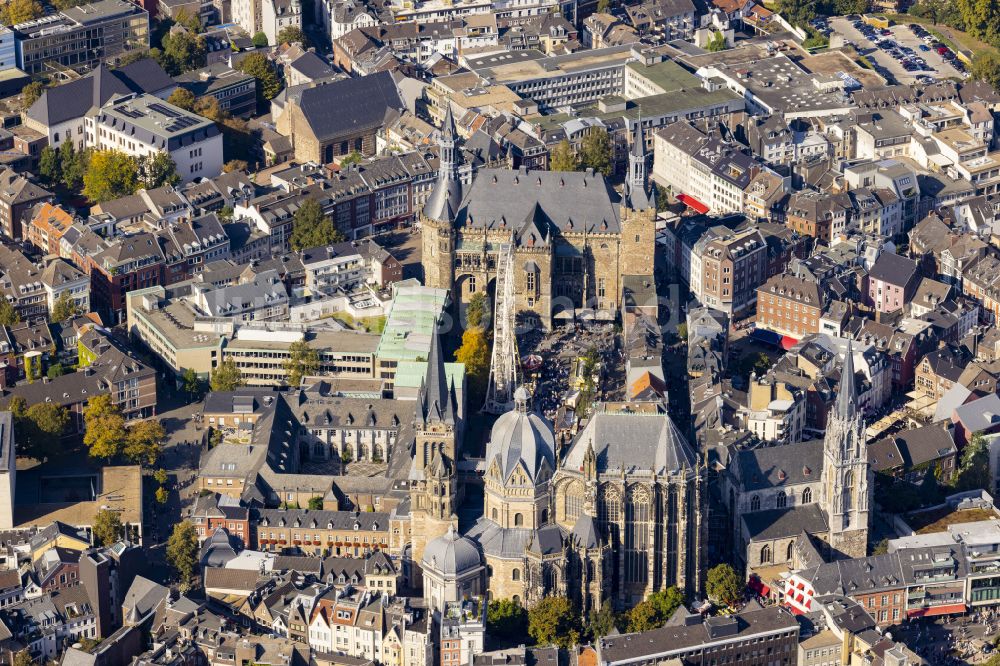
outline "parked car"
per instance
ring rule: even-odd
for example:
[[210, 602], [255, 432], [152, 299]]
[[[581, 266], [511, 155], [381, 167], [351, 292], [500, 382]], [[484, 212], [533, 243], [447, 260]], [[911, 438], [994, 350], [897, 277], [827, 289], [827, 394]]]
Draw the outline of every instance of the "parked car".
[[928, 52], [930, 51], [930, 47], [925, 44], [920, 44], [918, 47], [920, 51]]

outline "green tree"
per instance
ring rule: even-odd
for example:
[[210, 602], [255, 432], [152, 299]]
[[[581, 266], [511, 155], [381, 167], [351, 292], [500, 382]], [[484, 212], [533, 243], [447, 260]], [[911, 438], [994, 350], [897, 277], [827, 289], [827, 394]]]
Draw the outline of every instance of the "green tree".
[[202, 23], [200, 17], [195, 14], [193, 14], [182, 8], [177, 14], [175, 20], [176, 24], [180, 25], [192, 32], [197, 33], [201, 32], [203, 29]]
[[92, 153], [89, 162], [89, 166], [83, 177], [84, 193], [87, 198], [98, 203], [120, 198], [134, 193], [139, 186], [137, 163], [134, 158], [122, 152], [111, 150], [100, 150]]
[[219, 364], [211, 374], [210, 383], [210, 390], [214, 392], [232, 391], [245, 384], [241, 373], [232, 357], [227, 357]]
[[580, 621], [578, 613], [569, 599], [562, 596], [546, 596], [528, 612], [528, 634], [540, 645], [553, 645], [566, 649], [576, 644], [580, 637]]
[[11, 396], [6, 409], [11, 412], [15, 419], [24, 418], [27, 412], [27, 405], [26, 401], [22, 396]]
[[883, 538], [874, 546], [873, 550], [872, 555], [883, 555], [888, 552], [888, 548], [889, 538]]
[[706, 50], [710, 52], [719, 52], [725, 50], [727, 46], [725, 35], [720, 31], [716, 31], [706, 44]]
[[277, 44], [289, 44], [297, 42], [301, 44], [305, 47], [308, 47], [309, 43], [302, 29], [296, 26], [287, 26], [280, 31], [277, 36]]
[[28, 649], [24, 649], [15, 654], [12, 660], [12, 666], [31, 666], [35, 663]]
[[163, 505], [168, 501], [169, 496], [169, 492], [163, 487], [159, 487], [155, 492], [155, 499], [158, 504]]
[[331, 218], [324, 214], [320, 205], [315, 199], [310, 198], [303, 201], [293, 217], [292, 232], [289, 239], [292, 249], [296, 251], [313, 247], [323, 246], [343, 241], [345, 237], [335, 227]]
[[101, 546], [109, 546], [117, 542], [123, 532], [123, 528], [119, 512], [107, 509], [103, 509], [96, 514], [93, 520], [92, 529], [93, 536], [97, 544]]
[[619, 629], [621, 624], [621, 620], [615, 612], [609, 598], [602, 602], [600, 610], [596, 611], [592, 610], [589, 615], [586, 630], [586, 636], [591, 642], [595, 643], [601, 638], [610, 634]]
[[6, 297], [0, 296], [0, 325], [9, 326], [19, 323], [21, 319], [19, 314], [10, 301]]
[[658, 628], [664, 625], [678, 608], [684, 603], [684, 595], [675, 585], [664, 590], [652, 593], [646, 599], [635, 606], [626, 613], [627, 631], [632, 632], [646, 631]]
[[47, 368], [46, 375], [48, 379], [53, 380], [67, 373], [66, 372], [65, 367], [60, 363], [54, 363]]
[[810, 21], [816, 17], [816, 4], [808, 0], [779, 0], [777, 4], [778, 12], [791, 24], [801, 27], [807, 25]]
[[181, 379], [182, 379], [183, 390], [193, 398], [200, 395], [202, 391], [202, 384], [196, 372], [193, 368], [187, 368], [183, 371]]
[[185, 520], [174, 525], [173, 532], [168, 541], [166, 549], [166, 559], [177, 574], [181, 590], [185, 592], [190, 589], [193, 577], [196, 571], [198, 558], [198, 537], [193, 525]]
[[487, 625], [489, 634], [504, 641], [523, 640], [527, 626], [528, 614], [518, 601], [509, 599], [494, 599], [489, 602], [487, 609]]
[[62, 292], [53, 305], [51, 319], [55, 322], [62, 322], [79, 314], [79, 309], [74, 300], [70, 298], [68, 290]]
[[307, 506], [309, 510], [323, 510], [323, 496], [314, 496], [309, 498]]
[[118, 406], [113, 403], [109, 394], [102, 394], [91, 397], [84, 411], [85, 430], [84, 441], [92, 457], [109, 459], [119, 454], [124, 448], [128, 434], [126, 428], [124, 418]]
[[490, 368], [490, 348], [485, 331], [480, 327], [469, 327], [464, 332], [462, 338], [462, 344], [455, 352], [455, 360], [464, 364], [470, 390], [475, 400], [484, 397]]
[[298, 340], [289, 345], [289, 357], [284, 366], [289, 386], [298, 387], [304, 377], [315, 374], [318, 370], [320, 365], [319, 353], [304, 340]]
[[83, 182], [84, 177], [87, 170], [88, 154], [86, 151], [79, 151], [75, 149], [72, 141], [66, 141], [59, 147], [59, 157], [61, 177], [62, 183], [68, 188], [74, 190], [79, 189]]
[[970, 74], [974, 79], [983, 81], [989, 84], [996, 90], [1000, 90], [1000, 55], [993, 51], [981, 51], [974, 56], [970, 69]]
[[176, 76], [183, 72], [199, 69], [206, 65], [206, 47], [203, 37], [187, 32], [167, 33], [162, 39], [160, 50], [151, 50], [150, 54], [154, 56], [167, 73]]
[[670, 199], [670, 190], [658, 183], [655, 183], [656, 193], [657, 212], [663, 212], [668, 211]]
[[41, 4], [35, 0], [7, 0], [0, 5], [0, 23], [9, 26], [39, 18], [44, 14], [44, 10]]
[[956, 0], [956, 4], [965, 26], [969, 34], [991, 45], [997, 45], [1000, 41], [1000, 6], [991, 0]]
[[489, 313], [485, 294], [482, 292], [475, 292], [472, 296], [466, 306], [465, 312], [466, 320], [466, 327], [472, 327], [485, 328], [485, 324]]
[[32, 106], [41, 96], [45, 89], [44, 85], [40, 82], [34, 81], [22, 87], [21, 96], [21, 109], [26, 110]]
[[245, 57], [237, 64], [237, 69], [248, 75], [253, 76], [257, 81], [257, 90], [258, 106], [262, 106], [264, 102], [272, 100], [281, 90], [283, 86], [281, 77], [273, 63], [261, 52], [254, 52]]
[[986, 438], [980, 433], [976, 433], [966, 445], [962, 451], [958, 474], [955, 485], [958, 490], [965, 491], [985, 489], [989, 487], [990, 481], [989, 448]]
[[159, 420], [150, 419], [137, 422], [128, 428], [123, 451], [126, 457], [134, 463], [150, 466], [154, 465], [159, 457], [161, 449], [161, 442], [166, 439], [166, 432]]
[[149, 51], [145, 49], [135, 49], [128, 51], [118, 58], [119, 67], [123, 67], [152, 57]]
[[581, 144], [580, 157], [581, 166], [601, 173], [606, 177], [610, 177], [613, 171], [612, 150], [610, 138], [607, 131], [603, 129], [594, 129], [587, 133]]
[[247, 172], [249, 168], [247, 161], [238, 159], [233, 159], [226, 162], [223, 166], [223, 173], [229, 173], [237, 171]]
[[607, 13], [610, 7], [610, 0], [598, 0], [597, 9], [597, 13]]
[[141, 186], [152, 189], [166, 185], [176, 185], [181, 179], [177, 171], [176, 164], [168, 152], [162, 150], [145, 156], [139, 160]]
[[168, 474], [165, 469], [159, 467], [153, 475], [154, 479], [158, 484], [162, 486], [166, 484], [169, 478]]
[[187, 89], [178, 87], [171, 94], [167, 99], [168, 102], [179, 108], [190, 111], [194, 109], [196, 99], [193, 93]]
[[61, 171], [58, 151], [50, 146], [46, 146], [40, 153], [39, 162], [39, 173], [45, 180], [48, 184], [54, 184], [60, 181], [61, 177]]
[[724, 563], [716, 566], [708, 571], [706, 582], [706, 591], [710, 599], [714, 602], [723, 604], [727, 606], [733, 606], [743, 598], [744, 582], [731, 565]]
[[578, 166], [578, 161], [577, 156], [568, 140], [564, 139], [552, 150], [549, 162], [549, 169], [552, 171], [575, 171]]
[[253, 45], [258, 48], [268, 47], [268, 40], [266, 35], [263, 31], [259, 31], [253, 35], [252, 40]]
[[363, 158], [362, 154], [356, 150], [353, 150], [352, 152], [340, 159], [340, 166], [345, 167], [362, 162]]
[[52, 403], [36, 403], [24, 411], [24, 416], [18, 420], [16, 427], [23, 441], [19, 443], [20, 453], [40, 460], [57, 454], [61, 449], [61, 439], [70, 422], [70, 414], [65, 407]]
[[763, 352], [757, 352], [759, 353], [746, 355], [741, 358], [739, 368], [741, 376], [748, 377], [751, 372], [759, 376], [767, 372], [771, 367], [771, 361], [767, 354]]

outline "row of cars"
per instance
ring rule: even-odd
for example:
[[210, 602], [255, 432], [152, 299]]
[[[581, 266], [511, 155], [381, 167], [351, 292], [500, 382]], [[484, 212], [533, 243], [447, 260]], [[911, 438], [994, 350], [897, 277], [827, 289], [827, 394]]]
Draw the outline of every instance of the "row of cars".
[[911, 24], [908, 27], [914, 35], [922, 40], [925, 43], [918, 48], [923, 51], [927, 51], [934, 50], [945, 60], [961, 73], [965, 73], [966, 69], [964, 64], [953, 50], [941, 42], [933, 35], [922, 26], [918, 24]]
[[[889, 29], [873, 27], [856, 18], [852, 24], [862, 35], [890, 57], [896, 60], [905, 71], [914, 73], [935, 71], [918, 52], [928, 53], [934, 51], [961, 73], [965, 71], [964, 65], [950, 48], [940, 42], [918, 23], [907, 26], [917, 38], [924, 42], [915, 49], [899, 43]], [[934, 80], [928, 74], [922, 74], [918, 77], [922, 80]]]

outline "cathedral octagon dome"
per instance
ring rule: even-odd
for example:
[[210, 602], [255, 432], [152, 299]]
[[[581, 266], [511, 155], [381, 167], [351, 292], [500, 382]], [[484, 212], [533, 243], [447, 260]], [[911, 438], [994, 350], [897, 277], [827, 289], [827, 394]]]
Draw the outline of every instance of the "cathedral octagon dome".
[[423, 568], [436, 572], [441, 575], [460, 577], [469, 572], [478, 569], [482, 563], [479, 551], [475, 544], [469, 539], [460, 535], [451, 527], [446, 534], [433, 540], [425, 547], [422, 564]]
[[515, 407], [498, 418], [493, 427], [486, 453], [486, 464], [488, 468], [496, 459], [502, 476], [505, 480], [518, 465], [522, 464], [532, 482], [536, 480], [544, 466], [551, 472], [554, 468], [554, 454], [555, 446], [553, 430], [543, 417], [528, 409], [529, 394], [523, 387], [519, 387], [515, 393]]

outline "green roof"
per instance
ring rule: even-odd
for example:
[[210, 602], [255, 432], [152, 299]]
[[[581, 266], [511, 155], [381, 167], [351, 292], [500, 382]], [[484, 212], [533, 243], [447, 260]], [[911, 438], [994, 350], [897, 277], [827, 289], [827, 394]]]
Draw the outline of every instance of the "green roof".
[[376, 358], [403, 361], [425, 360], [429, 354], [432, 338], [448, 297], [447, 290], [420, 286], [405, 286], [397, 288], [376, 352]]
[[626, 66], [643, 78], [647, 79], [655, 85], [661, 88], [664, 92], [668, 92], [700, 87], [700, 79], [696, 76], [672, 60], [664, 60], [656, 64], [648, 65], [633, 61], [629, 62]]
[[[427, 378], [427, 363], [423, 361], [403, 361], [398, 364], [393, 381], [394, 389], [409, 388], [418, 389], [421, 382]], [[446, 383], [449, 387], [453, 384], [460, 389], [463, 384], [465, 369], [463, 363], [444, 363]]]

